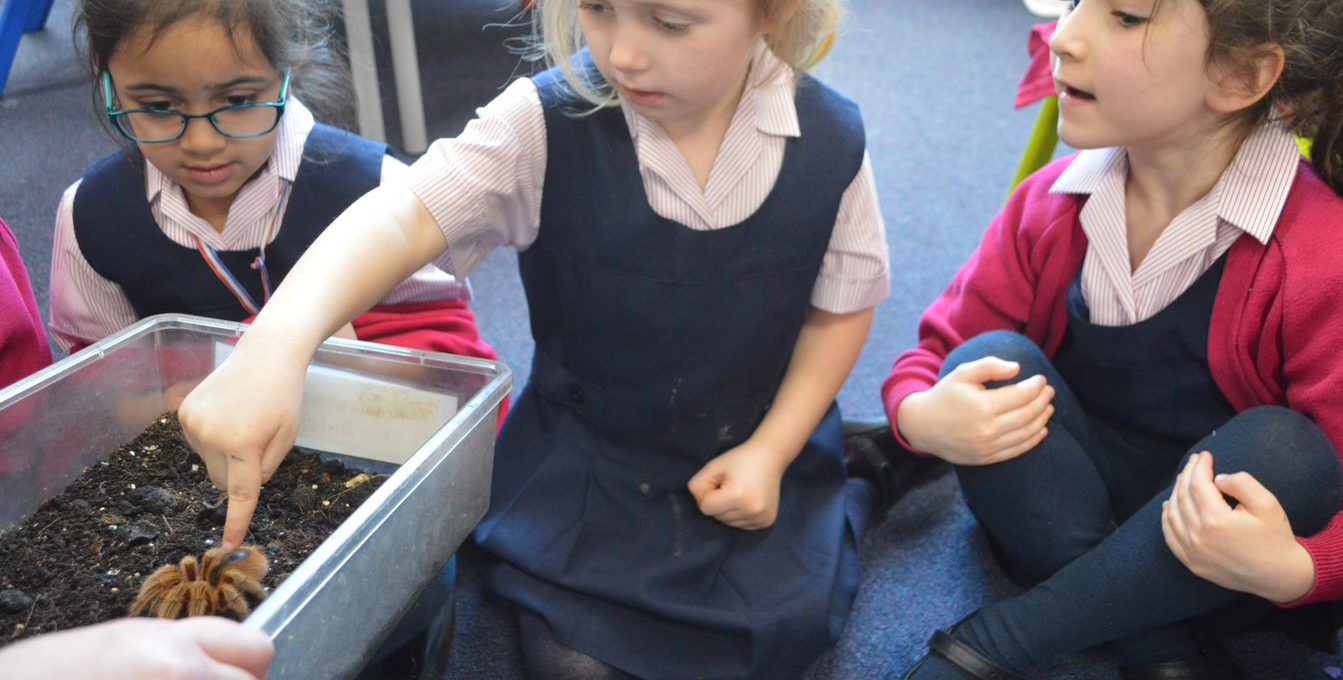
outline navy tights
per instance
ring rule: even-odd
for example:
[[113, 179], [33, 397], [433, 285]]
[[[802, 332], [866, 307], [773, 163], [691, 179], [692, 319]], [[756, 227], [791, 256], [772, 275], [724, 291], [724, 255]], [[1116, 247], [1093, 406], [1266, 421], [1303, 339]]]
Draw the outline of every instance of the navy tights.
[[[1039, 446], [1016, 459], [991, 466], [956, 468], [968, 505], [995, 542], [1013, 574], [1035, 585], [1019, 596], [983, 608], [960, 625], [955, 635], [1007, 669], [1021, 671], [1059, 655], [1111, 642], [1121, 663], [1146, 663], [1184, 659], [1197, 652], [1184, 621], [1225, 608], [1272, 608], [1265, 601], [1217, 586], [1194, 575], [1167, 549], [1161, 529], [1161, 505], [1188, 454], [1212, 451], [1216, 473], [1248, 471], [1279, 498], [1297, 535], [1310, 535], [1324, 528], [1343, 502], [1343, 469], [1333, 445], [1309, 419], [1284, 407], [1259, 407], [1244, 411], [1186, 450], [1107, 456], [1107, 444], [1122, 444], [1123, 434], [1088, 418], [1060, 376], [1034, 344], [1016, 333], [994, 332], [975, 338], [950, 354], [942, 372], [989, 355], [1017, 362], [1023, 367], [1012, 383], [1042, 373], [1056, 389], [1055, 413], [1049, 424], [1050, 434]], [[939, 664], [929, 664], [931, 678]]]

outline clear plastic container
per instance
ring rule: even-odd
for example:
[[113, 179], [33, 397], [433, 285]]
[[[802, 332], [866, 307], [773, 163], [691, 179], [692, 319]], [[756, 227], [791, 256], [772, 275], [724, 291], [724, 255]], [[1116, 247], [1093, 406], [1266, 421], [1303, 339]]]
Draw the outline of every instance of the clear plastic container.
[[[495, 362], [336, 339], [322, 345], [309, 369], [297, 445], [377, 468], [395, 468], [391, 476], [248, 617], [246, 623], [267, 632], [277, 647], [269, 678], [327, 680], [349, 676], [363, 666], [392, 627], [479, 521], [488, 506], [498, 407], [512, 387], [509, 369]], [[143, 321], [0, 391], [0, 531], [13, 525], [63, 489], [85, 469], [143, 431], [157, 415], [170, 410], [227, 355], [246, 326], [185, 315], [159, 315]]]

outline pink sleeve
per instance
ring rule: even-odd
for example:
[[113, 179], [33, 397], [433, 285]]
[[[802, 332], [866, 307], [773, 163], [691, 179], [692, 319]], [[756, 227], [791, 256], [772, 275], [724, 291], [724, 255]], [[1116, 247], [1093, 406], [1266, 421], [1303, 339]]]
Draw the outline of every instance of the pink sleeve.
[[[1278, 305], [1269, 310], [1269, 328], [1274, 315], [1280, 318], [1281, 333], [1276, 337], [1282, 344], [1282, 378], [1286, 386], [1286, 406], [1310, 418], [1324, 433], [1339, 452], [1343, 452], [1343, 361], [1339, 361], [1338, 348], [1343, 342], [1343, 316], [1337, 304], [1337, 291], [1343, 290], [1343, 269], [1326, 263], [1287, 269]], [[1343, 516], [1336, 515], [1323, 531], [1298, 541], [1311, 555], [1316, 567], [1316, 583], [1311, 593], [1291, 606], [1343, 599]], [[1318, 236], [1317, 243], [1302, 239], [1289, 254], [1295, 262], [1308, 263], [1319, 253], [1337, 251], [1339, 239], [1332, 236], [1337, 224], [1329, 224], [1303, 236]]]
[[843, 195], [832, 235], [812, 294], [811, 305], [837, 315], [872, 308], [890, 295], [889, 247], [870, 160], [866, 153], [859, 171]]
[[936, 383], [945, 358], [954, 349], [967, 340], [991, 330], [1012, 330], [1025, 333], [1039, 294], [1037, 268], [1041, 266], [1048, 245], [1035, 242], [1050, 216], [1041, 205], [1050, 201], [1032, 201], [1030, 195], [1047, 191], [1058, 172], [1042, 172], [1031, 177], [1018, 188], [1003, 211], [992, 221], [981, 243], [944, 292], [925, 312], [919, 324], [917, 347], [900, 354], [882, 388], [882, 395], [887, 414], [902, 445], [913, 450], [895, 426], [900, 405], [911, 394], [929, 389]]
[[6, 386], [50, 364], [52, 359], [45, 332], [27, 273], [21, 258], [16, 240], [4, 221], [0, 219], [0, 387]]
[[1296, 539], [1310, 555], [1315, 567], [1316, 579], [1312, 590], [1300, 599], [1281, 606], [1291, 608], [1321, 602], [1343, 600], [1343, 513], [1335, 516], [1329, 525], [1321, 532], [1311, 537]]
[[447, 239], [448, 250], [436, 263], [443, 270], [463, 278], [495, 247], [504, 244], [524, 250], [534, 240], [539, 226], [541, 195], [546, 163], [546, 140], [544, 116], [537, 89], [529, 79], [515, 81], [495, 100], [477, 111], [477, 116], [458, 137], [438, 140], [411, 168], [406, 183], [428, 209]]
[[98, 275], [84, 258], [75, 239], [72, 209], [74, 196], [80, 183], [76, 182], [67, 189], [58, 208], [52, 250], [49, 292], [52, 336], [58, 347], [67, 352], [77, 351], [137, 321], [138, 317], [120, 287]]

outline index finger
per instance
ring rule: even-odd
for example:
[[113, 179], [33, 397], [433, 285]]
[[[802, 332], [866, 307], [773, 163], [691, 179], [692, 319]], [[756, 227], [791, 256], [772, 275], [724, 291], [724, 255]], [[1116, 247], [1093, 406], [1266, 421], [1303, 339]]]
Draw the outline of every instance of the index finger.
[[192, 429], [187, 426], [185, 417], [179, 413], [180, 431], [188, 445], [195, 452], [206, 467], [207, 474], [217, 489], [225, 490], [227, 479], [227, 457], [217, 453], [203, 442], [192, 436]]
[[1220, 491], [1213, 482], [1213, 462], [1211, 452], [1202, 452], [1189, 474], [1188, 487], [1189, 494], [1200, 511], [1227, 510], [1231, 509]]
[[260, 459], [256, 456], [244, 456], [230, 455], [227, 473], [228, 506], [221, 545], [226, 550], [236, 550], [244, 541], [248, 527], [257, 505], [262, 476]]

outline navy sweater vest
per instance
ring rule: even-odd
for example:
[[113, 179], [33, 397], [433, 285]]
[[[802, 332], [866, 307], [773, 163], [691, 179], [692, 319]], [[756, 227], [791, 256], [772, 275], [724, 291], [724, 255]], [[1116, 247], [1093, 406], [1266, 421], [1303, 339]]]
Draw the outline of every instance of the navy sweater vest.
[[[237, 321], [249, 315], [195, 248], [181, 246], [167, 237], [156, 222], [147, 201], [142, 158], [126, 149], [96, 162], [81, 181], [73, 203], [74, 234], [82, 254], [96, 273], [121, 287], [139, 318], [172, 311]], [[324, 229], [353, 201], [379, 185], [386, 146], [319, 123], [308, 136], [279, 232], [264, 250], [272, 287], [277, 287], [298, 259]], [[250, 267], [259, 252], [252, 250], [218, 252], [222, 261], [259, 304], [264, 298], [260, 275]]]

